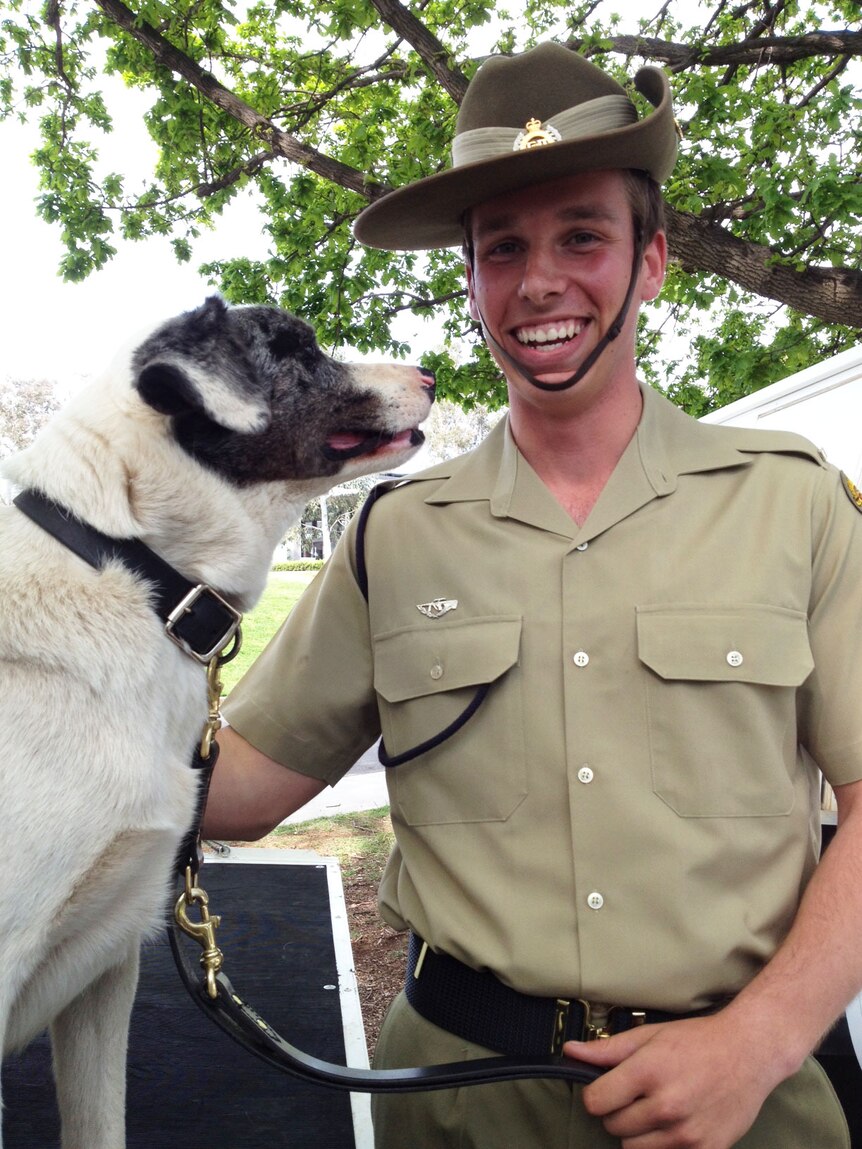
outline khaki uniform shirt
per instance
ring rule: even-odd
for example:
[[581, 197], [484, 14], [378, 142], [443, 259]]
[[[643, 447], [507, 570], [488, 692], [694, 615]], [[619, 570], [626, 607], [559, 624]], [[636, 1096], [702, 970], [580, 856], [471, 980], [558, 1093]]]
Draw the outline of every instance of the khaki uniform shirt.
[[862, 520], [834, 470], [799, 436], [698, 424], [647, 387], [641, 423], [584, 526], [574, 524], [519, 453], [504, 422], [472, 453], [432, 469], [380, 499], [369, 516], [365, 549], [370, 585], [367, 607], [355, 581], [355, 525], [225, 709], [228, 719], [251, 743], [296, 770], [334, 783], [382, 729], [387, 754], [405, 753], [453, 723], [484, 683], [492, 684], [482, 705], [453, 738], [387, 773], [397, 845], [381, 886], [382, 915], [396, 928], [412, 927], [432, 945], [529, 993], [673, 1010], [696, 1008], [733, 993], [750, 980], [785, 936], [818, 853], [819, 766], [833, 786], [862, 778], [862, 616]]

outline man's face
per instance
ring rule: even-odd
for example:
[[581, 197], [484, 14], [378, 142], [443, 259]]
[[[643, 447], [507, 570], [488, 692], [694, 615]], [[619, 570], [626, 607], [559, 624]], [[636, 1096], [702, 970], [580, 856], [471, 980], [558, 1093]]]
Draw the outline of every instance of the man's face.
[[[634, 252], [634, 227], [623, 175], [618, 170], [583, 173], [488, 200], [471, 210], [470, 222], [475, 258], [467, 273], [471, 317], [483, 321], [506, 351], [544, 383], [567, 381], [602, 338], [618, 314], [628, 288]], [[656, 297], [665, 269], [665, 239], [661, 233], [646, 246], [631, 307], [620, 337], [604, 351], [585, 379], [624, 367], [634, 378], [634, 337], [639, 302]], [[531, 386], [501, 358], [498, 362], [513, 389], [520, 391]]]

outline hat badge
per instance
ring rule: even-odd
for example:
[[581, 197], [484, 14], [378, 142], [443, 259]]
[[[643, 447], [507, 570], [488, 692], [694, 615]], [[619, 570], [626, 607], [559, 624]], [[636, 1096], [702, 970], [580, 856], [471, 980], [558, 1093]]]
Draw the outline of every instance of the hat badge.
[[559, 142], [563, 138], [558, 130], [548, 123], [543, 127], [541, 121], [535, 118], [531, 118], [527, 122], [524, 129], [516, 136], [513, 146], [513, 151], [526, 150]]

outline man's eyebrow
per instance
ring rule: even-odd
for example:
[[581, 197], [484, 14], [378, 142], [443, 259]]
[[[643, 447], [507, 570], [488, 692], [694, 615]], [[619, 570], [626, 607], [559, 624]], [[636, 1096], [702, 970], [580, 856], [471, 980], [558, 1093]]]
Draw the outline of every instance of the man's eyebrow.
[[[620, 217], [618, 212], [612, 210], [603, 204], [591, 204], [573, 205], [562, 208], [557, 212], [557, 219], [565, 223], [585, 223], [618, 222]], [[490, 216], [475, 224], [475, 233], [477, 237], [506, 231], [521, 225], [523, 221], [520, 213], [501, 212], [498, 214]]]

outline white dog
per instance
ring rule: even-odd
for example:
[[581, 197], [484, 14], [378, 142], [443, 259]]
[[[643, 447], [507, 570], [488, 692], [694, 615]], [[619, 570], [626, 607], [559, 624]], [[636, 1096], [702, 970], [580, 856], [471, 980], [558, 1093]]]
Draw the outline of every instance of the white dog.
[[[162, 922], [174, 853], [194, 814], [196, 783], [189, 761], [206, 716], [205, 668], [171, 641], [150, 603], [149, 584], [117, 560], [95, 570], [12, 505], [0, 509], [0, 732], [2, 739], [0, 778], [0, 1049], [18, 1049], [50, 1024], [65, 1149], [120, 1149], [124, 1145], [125, 1056], [140, 942]], [[433, 378], [416, 368], [344, 365], [322, 355], [307, 324], [273, 307], [229, 308], [215, 296], [204, 305], [161, 326], [53, 419], [32, 447], [7, 462], [3, 469], [15, 485], [40, 492], [106, 536], [138, 538], [190, 580], [208, 585], [241, 611], [252, 605], [264, 587], [274, 547], [308, 500], [345, 478], [398, 466], [416, 450], [433, 395]]]

